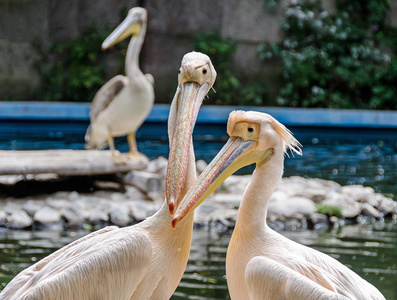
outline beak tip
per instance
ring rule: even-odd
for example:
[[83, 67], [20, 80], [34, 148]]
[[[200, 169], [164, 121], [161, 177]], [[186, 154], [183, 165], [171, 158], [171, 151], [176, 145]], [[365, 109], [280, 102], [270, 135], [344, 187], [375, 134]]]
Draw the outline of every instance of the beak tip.
[[170, 214], [173, 215], [175, 209], [175, 205], [173, 200], [172, 199], [169, 203], [168, 207], [169, 205], [169, 208]]
[[176, 223], [178, 222], [178, 220], [175, 216], [172, 220], [172, 226], [175, 230]]

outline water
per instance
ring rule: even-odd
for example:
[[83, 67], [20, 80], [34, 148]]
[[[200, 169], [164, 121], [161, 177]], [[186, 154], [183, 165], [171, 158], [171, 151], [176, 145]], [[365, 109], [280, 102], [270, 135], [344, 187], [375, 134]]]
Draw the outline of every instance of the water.
[[[345, 185], [350, 184], [363, 184], [396, 199], [397, 159], [397, 130], [385, 129], [308, 128], [302, 127], [290, 127], [292, 131], [303, 146], [303, 156], [287, 157], [285, 165], [285, 176], [301, 175], [310, 178], [314, 177], [333, 180]], [[337, 231], [324, 232], [308, 231], [283, 231], [282, 234], [293, 240], [331, 255], [352, 269], [380, 289], [387, 299], [397, 299], [397, 289], [395, 285], [397, 276], [397, 231], [396, 221], [389, 221], [367, 224], [347, 225]], [[228, 299], [224, 267], [226, 248], [232, 232], [195, 230], [190, 258], [185, 275], [172, 299]], [[64, 245], [88, 233], [87, 231], [15, 231], [0, 229], [0, 282], [2, 286], [21, 270]], [[0, 123], [0, 150], [55, 149], [61, 148], [83, 149], [84, 133], [89, 123], [83, 122], [33, 122], [8, 121]], [[211, 160], [227, 140], [226, 125], [203, 125], [196, 125], [194, 141], [197, 159]], [[167, 129], [165, 124], [150, 123], [143, 126], [137, 133], [138, 149], [152, 159], [162, 156], [168, 157], [168, 144]], [[117, 148], [122, 151], [129, 151], [125, 138], [117, 138], [116, 143]], [[249, 173], [253, 167], [247, 167], [241, 173]]]
[[[328, 232], [306, 231], [283, 231], [282, 234], [290, 239], [328, 254], [347, 266], [377, 287], [388, 300], [397, 299], [397, 289], [395, 285], [397, 274], [397, 230], [396, 221], [390, 221], [367, 224], [347, 225], [342, 228]], [[195, 229], [189, 261], [184, 275], [172, 299], [229, 299], [225, 276], [225, 263], [227, 246], [231, 235], [230, 231], [212, 231]], [[2, 289], [17, 273], [61, 247], [88, 233], [86, 230], [70, 231], [15, 231], [3, 229], [0, 232], [0, 288]]]

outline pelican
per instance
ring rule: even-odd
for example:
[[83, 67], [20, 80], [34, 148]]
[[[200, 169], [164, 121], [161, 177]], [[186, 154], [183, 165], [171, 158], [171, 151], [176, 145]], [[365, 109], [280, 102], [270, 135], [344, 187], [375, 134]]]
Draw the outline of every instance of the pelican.
[[[108, 143], [113, 158], [116, 163], [126, 163], [128, 159], [147, 160], [145, 156], [138, 152], [136, 142], [135, 134], [150, 112], [154, 103], [153, 77], [149, 74], [143, 74], [139, 67], [139, 56], [146, 32], [147, 22], [147, 13], [145, 9], [140, 7], [135, 7], [130, 10], [126, 18], [106, 39], [102, 45], [102, 49], [104, 50], [120, 42], [130, 36], [132, 36], [128, 48], [126, 56], [125, 70], [127, 76], [117, 75], [109, 81], [98, 91], [93, 100], [91, 108], [90, 119], [90, 125], [87, 130], [85, 138], [87, 149], [95, 149], [102, 148]], [[128, 156], [124, 157], [115, 152], [114, 137], [127, 135], [130, 150]]]
[[[170, 225], [172, 218], [169, 212], [167, 200], [155, 215], [136, 225], [123, 228], [110, 226], [83, 237], [57, 251], [18, 274], [5, 288], [0, 296], [2, 300], [17, 299], [107, 299], [111, 300], [136, 299], [169, 299], [178, 285], [185, 269], [189, 256], [193, 224], [193, 213], [184, 219], [176, 231]], [[195, 120], [204, 97], [215, 81], [216, 73], [208, 56], [194, 51], [184, 56], [178, 78], [178, 87], [170, 109], [168, 132], [170, 139], [170, 152], [178, 150], [179, 154], [168, 167], [177, 170], [182, 167], [187, 170], [169, 179], [168, 188], [182, 180], [185, 191], [194, 183], [196, 176], [195, 160], [191, 137]], [[180, 135], [185, 140], [175, 145], [176, 135]], [[184, 126], [186, 122], [193, 125], [190, 127]], [[183, 144], [183, 149], [175, 149]], [[186, 168], [180, 164], [187, 164]]]
[[230, 137], [228, 141], [219, 153], [203, 172], [181, 201], [175, 211], [172, 226], [178, 229], [179, 222], [189, 216], [189, 211], [193, 210], [230, 175], [243, 166], [256, 163], [256, 168], [246, 189], [240, 206], [234, 230], [228, 247], [226, 261], [226, 276], [231, 299], [313, 299], [384, 299], [381, 293], [373, 286], [348, 268], [329, 256], [318, 251], [291, 241], [269, 228], [266, 223], [266, 216], [269, 199], [280, 181], [283, 172], [284, 154], [288, 150], [301, 155], [300, 145], [287, 128], [267, 113], [235, 111], [230, 114], [227, 126], [227, 131]]

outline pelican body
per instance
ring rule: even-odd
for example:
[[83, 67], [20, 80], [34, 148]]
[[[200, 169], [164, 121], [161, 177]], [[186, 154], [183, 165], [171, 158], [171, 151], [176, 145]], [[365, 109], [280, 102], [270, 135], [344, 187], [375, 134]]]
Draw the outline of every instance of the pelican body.
[[250, 299], [299, 299], [303, 300], [334, 299], [384, 299], [381, 293], [372, 285], [345, 266], [329, 256], [320, 252], [287, 239], [267, 226], [266, 216], [269, 199], [279, 183], [283, 173], [285, 151], [289, 149], [293, 152], [301, 154], [300, 144], [284, 126], [267, 113], [235, 111], [230, 114], [227, 129], [230, 139], [214, 159], [203, 172], [181, 201], [174, 215], [172, 225], [177, 229], [180, 221], [189, 216], [189, 211], [193, 210], [232, 173], [244, 166], [256, 163], [256, 168], [246, 189], [240, 206], [234, 230], [228, 247], [226, 261], [226, 277], [231, 298], [235, 300]]
[[[193, 224], [193, 214], [185, 218], [177, 230], [173, 230], [170, 225], [172, 218], [169, 212], [168, 201], [165, 200], [163, 205], [157, 213], [139, 224], [123, 228], [112, 226], [102, 229], [81, 238], [57, 251], [21, 272], [6, 286], [0, 296], [1, 300], [44, 299], [77, 299], [81, 300], [104, 299], [112, 300], [137, 299], [169, 299], [178, 285], [185, 269], [189, 257]], [[178, 79], [179, 84], [170, 109], [168, 133], [170, 138], [170, 151], [176, 151], [175, 147], [185, 146], [167, 167], [174, 170], [182, 168], [186, 171], [175, 176], [169, 172], [168, 187], [182, 186], [182, 190], [187, 190], [194, 182], [196, 178], [195, 160], [191, 136], [199, 108], [205, 96], [214, 83], [216, 75], [208, 56], [194, 51], [184, 56]], [[178, 139], [175, 135], [180, 135], [179, 139], [186, 140], [175, 146], [174, 141]], [[192, 127], [179, 127], [187, 121]], [[202, 69], [208, 70], [203, 74]]]
[[139, 67], [139, 56], [146, 33], [147, 21], [147, 13], [145, 9], [140, 7], [135, 7], [130, 10], [126, 18], [111, 34], [102, 44], [102, 49], [104, 50], [120, 42], [126, 38], [132, 35], [128, 48], [126, 56], [125, 70], [127, 76], [117, 75], [109, 81], [98, 91], [93, 100], [91, 108], [90, 119], [90, 124], [85, 137], [86, 142], [85, 146], [89, 149], [94, 149], [103, 148], [107, 143], [116, 162], [125, 163], [126, 159], [115, 153], [114, 137], [127, 135], [130, 149], [129, 158], [141, 159], [145, 159], [143, 155], [137, 151], [135, 135], [137, 130], [142, 124], [150, 112], [152, 108], [154, 101], [153, 77], [149, 74], [143, 74]]

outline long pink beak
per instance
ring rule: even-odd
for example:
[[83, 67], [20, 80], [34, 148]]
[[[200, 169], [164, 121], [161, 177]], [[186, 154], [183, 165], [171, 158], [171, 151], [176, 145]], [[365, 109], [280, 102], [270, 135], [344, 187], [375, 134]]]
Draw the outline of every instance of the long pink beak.
[[177, 99], [177, 116], [174, 133], [173, 132], [167, 169], [166, 186], [166, 198], [171, 215], [173, 213], [180, 200], [183, 190], [185, 181], [190, 149], [192, 145], [192, 134], [200, 107], [204, 98], [208, 91], [209, 87], [208, 83], [201, 84], [194, 82], [184, 82], [180, 87], [179, 97]]
[[[172, 226], [175, 228], [176, 224], [180, 221], [192, 210], [193, 210], [207, 198], [211, 192], [215, 190], [225, 179], [242, 166], [238, 163], [245, 154], [253, 149], [256, 143], [253, 141], [244, 141], [244, 139], [232, 137], [228, 141], [212, 161], [200, 175], [196, 182], [185, 195], [178, 207], [174, 215], [172, 222]], [[254, 162], [250, 160], [243, 160], [242, 162], [243, 166]]]

